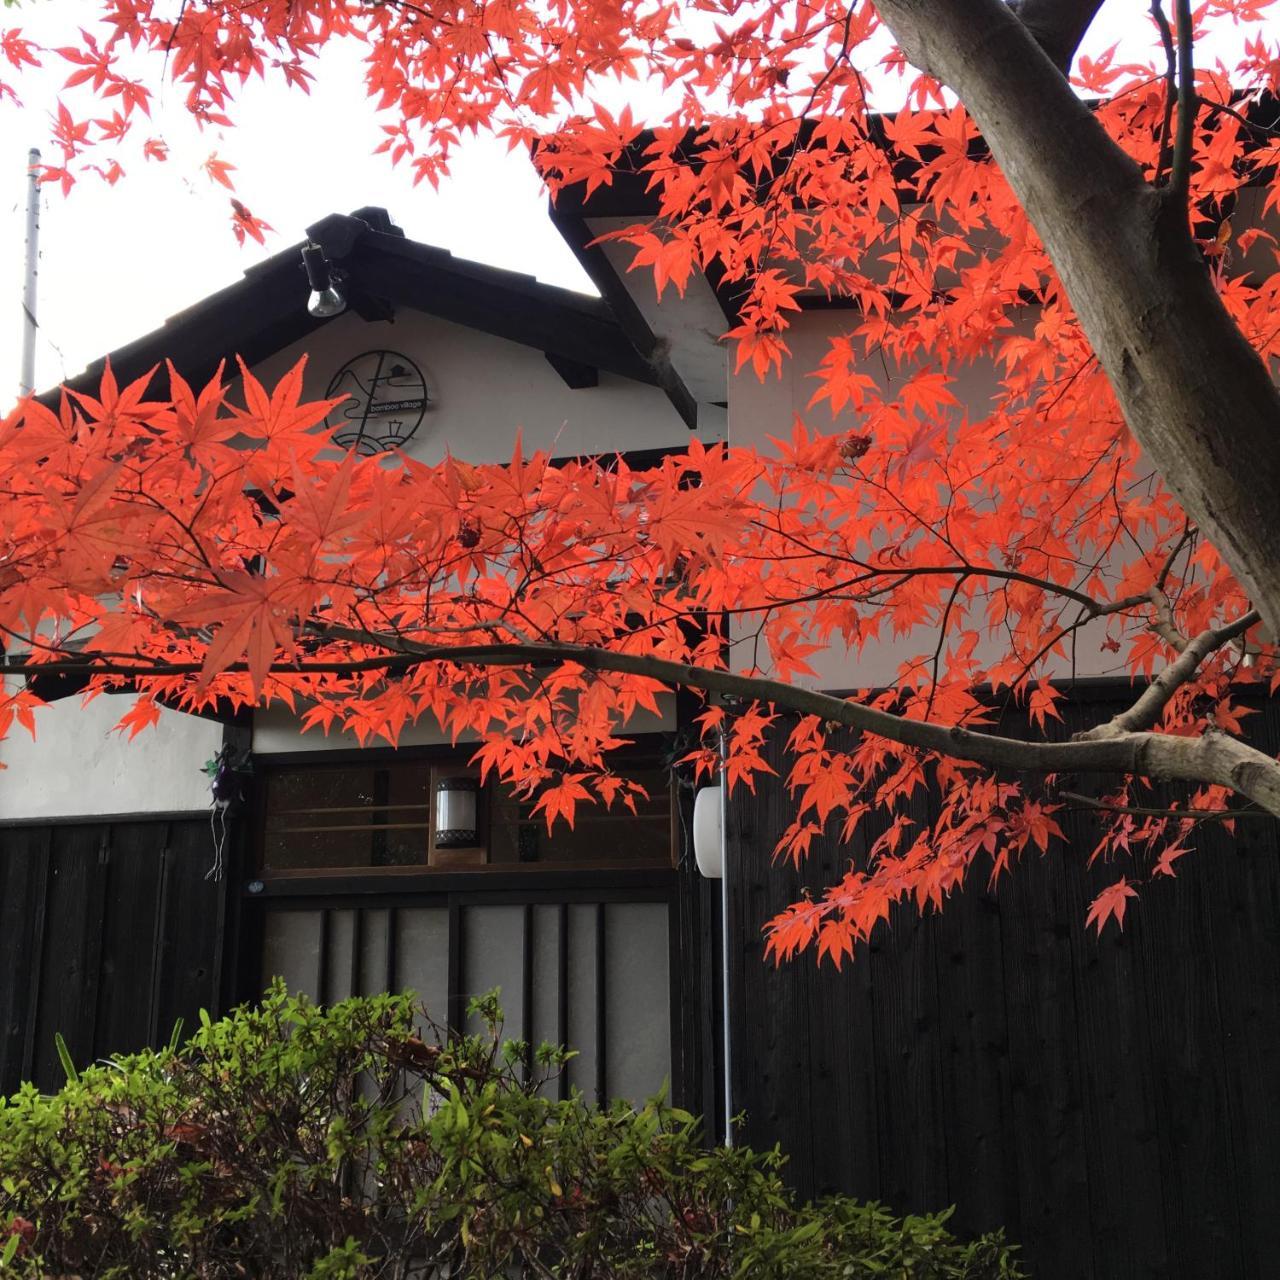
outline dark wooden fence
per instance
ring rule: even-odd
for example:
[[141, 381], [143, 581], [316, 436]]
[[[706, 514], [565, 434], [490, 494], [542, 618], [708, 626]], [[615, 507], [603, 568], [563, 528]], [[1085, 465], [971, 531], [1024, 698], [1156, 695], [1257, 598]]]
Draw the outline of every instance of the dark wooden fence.
[[[778, 970], [764, 964], [761, 926], [783, 905], [838, 878], [849, 852], [827, 843], [798, 873], [769, 859], [790, 807], [781, 787], [735, 800], [730, 833], [735, 1108], [746, 1111], [745, 1138], [787, 1150], [792, 1182], [807, 1195], [840, 1188], [908, 1211], [957, 1205], [956, 1224], [967, 1232], [1002, 1226], [1022, 1244], [1033, 1274], [1041, 1280], [1272, 1277], [1280, 1274], [1280, 855], [1274, 821], [1241, 821], [1235, 838], [1202, 829], [1174, 879], [1154, 884], [1132, 906], [1122, 934], [1110, 927], [1100, 942], [1084, 925], [1088, 902], [1119, 869], [1085, 866], [1089, 819], [1075, 814], [1064, 823], [1072, 840], [1046, 857], [1027, 857], [993, 894], [984, 891], [984, 873], [942, 913], [921, 919], [905, 909], [840, 974], [807, 956]], [[1117, 709], [1117, 691], [1101, 690], [1068, 711], [1066, 733]], [[1254, 719], [1259, 739], [1276, 750], [1280, 717], [1274, 707]], [[780, 768], [782, 732], [771, 747]]]
[[0, 1092], [11, 1092], [23, 1080], [33, 1080], [41, 1088], [55, 1088], [64, 1081], [53, 1038], [60, 1031], [76, 1063], [168, 1040], [179, 1016], [192, 1028], [201, 1008], [218, 1009], [226, 883], [204, 880], [213, 855], [208, 815], [0, 826]]

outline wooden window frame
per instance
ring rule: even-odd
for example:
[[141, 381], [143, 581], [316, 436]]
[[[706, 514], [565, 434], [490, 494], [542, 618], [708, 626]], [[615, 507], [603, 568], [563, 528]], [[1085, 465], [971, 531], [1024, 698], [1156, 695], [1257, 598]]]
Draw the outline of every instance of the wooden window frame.
[[[254, 755], [249, 812], [248, 873], [256, 895], [293, 891], [292, 887], [308, 881], [333, 887], [340, 881], [348, 892], [363, 882], [373, 892], [395, 884], [430, 886], [439, 876], [475, 876], [478, 882], [494, 876], [538, 880], [551, 876], [624, 875], [642, 874], [645, 878], [670, 874], [677, 866], [680, 850], [680, 811], [676, 787], [669, 791], [668, 860], [640, 864], [623, 860], [522, 862], [489, 860], [493, 800], [490, 792], [478, 808], [480, 844], [472, 848], [441, 850], [435, 848], [435, 783], [440, 776], [478, 775], [477, 767], [469, 763], [470, 750], [444, 746], [345, 748], [314, 752], [285, 752]], [[391, 763], [424, 765], [429, 771], [430, 812], [426, 858], [422, 863], [372, 867], [365, 866], [268, 869], [265, 864], [267, 830], [266, 777], [271, 771], [304, 768], [374, 767]], [[636, 734], [629, 745], [612, 754], [620, 766], [630, 762], [651, 766], [671, 748], [671, 733]]]

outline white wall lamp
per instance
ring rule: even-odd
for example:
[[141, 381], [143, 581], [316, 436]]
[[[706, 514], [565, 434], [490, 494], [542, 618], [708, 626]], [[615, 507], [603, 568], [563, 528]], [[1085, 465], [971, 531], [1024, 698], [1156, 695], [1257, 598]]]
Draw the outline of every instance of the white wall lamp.
[[693, 813], [693, 845], [696, 864], [700, 873], [706, 878], [719, 879], [723, 877], [724, 863], [722, 808], [722, 790], [720, 786], [705, 786], [696, 792]]
[[447, 775], [439, 778], [436, 784], [435, 845], [438, 849], [469, 848], [478, 843], [478, 814], [479, 780], [473, 776], [459, 775]]

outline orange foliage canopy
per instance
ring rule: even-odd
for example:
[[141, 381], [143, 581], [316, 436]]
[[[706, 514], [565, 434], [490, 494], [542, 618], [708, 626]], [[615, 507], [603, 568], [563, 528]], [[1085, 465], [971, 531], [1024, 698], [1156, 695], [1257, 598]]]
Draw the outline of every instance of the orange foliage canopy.
[[[708, 706], [689, 760], [704, 774], [715, 766], [714, 735], [726, 728], [731, 782], [750, 786], [767, 768], [762, 745], [779, 708], [805, 705], [761, 681], [803, 678], [817, 649], [897, 642], [904, 657], [896, 684], [857, 701], [900, 718], [837, 744], [825, 713], [804, 714], [790, 731], [787, 760], [796, 816], [778, 852], [800, 859], [820, 832], [880, 832], [821, 900], [799, 903], [769, 926], [776, 956], [813, 946], [839, 963], [901, 901], [939, 905], [977, 862], [997, 873], [1056, 837], [1060, 792], [957, 750], [927, 746], [899, 725], [989, 726], [1001, 703], [1023, 706], [1032, 736], [1051, 735], [1076, 643], [1100, 646], [1132, 677], [1175, 671], [1152, 728], [1175, 736], [1240, 730], [1242, 687], [1277, 685], [1276, 651], [1248, 631], [1249, 602], [1136, 448], [1047, 257], [963, 110], [903, 64], [866, 1], [616, 0], [358, 5], [329, 0], [190, 0], [165, 17], [143, 0], [104, 0], [101, 25], [56, 52], [71, 64], [68, 89], [114, 109], [109, 121], [62, 108], [55, 123], [64, 157], [47, 175], [68, 185], [89, 167], [113, 176], [150, 93], [134, 64], [167, 71], [200, 119], [229, 123], [235, 89], [255, 75], [306, 88], [323, 45], [342, 38], [365, 44], [370, 101], [392, 113], [385, 150], [434, 183], [463, 132], [490, 128], [535, 152], [551, 191], [639, 169], [656, 195], [659, 217], [615, 233], [663, 286], [683, 289], [694, 270], [713, 269], [740, 298], [735, 361], [768, 378], [781, 368], [799, 295], [818, 293], [856, 303], [813, 374], [811, 403], [766, 452], [699, 448], [646, 474], [514, 454], [507, 466], [344, 459], [318, 430], [329, 406], [301, 403], [299, 369], [269, 390], [248, 374], [190, 389], [173, 370], [168, 400], [104, 376], [99, 393], [19, 405], [0, 428], [0, 616], [13, 670], [55, 660], [90, 675], [95, 692], [131, 682], [144, 693], [127, 724], [136, 733], [166, 700], [188, 707], [284, 701], [309, 725], [390, 741], [422, 715], [480, 736], [482, 766], [540, 791], [547, 819], [571, 818], [578, 802], [627, 803], [607, 760], [627, 717], [679, 682], [738, 697]], [[1280, 355], [1280, 275], [1263, 221], [1280, 207], [1280, 138], [1254, 108], [1280, 77], [1272, 2], [1205, 0], [1200, 25], [1250, 24], [1238, 62], [1199, 71], [1190, 206], [1208, 267], [1245, 335], [1269, 359]], [[1159, 42], [1149, 63], [1082, 59], [1075, 75], [1107, 129], [1160, 182], [1167, 170], [1172, 115]], [[1138, 813], [1143, 782], [1110, 765], [1112, 794], [1095, 855], [1122, 860], [1090, 919], [1120, 921], [1138, 880], [1173, 872], [1188, 820]], [[667, 87], [655, 129], [607, 106], [613, 76]], [[36, 697], [12, 680], [0, 704], [0, 730], [32, 720]], [[0, 51], [14, 69], [50, 55], [8, 31]], [[956, 383], [972, 369], [992, 382], [990, 403], [964, 403]], [[1195, 780], [1180, 806], [1220, 809], [1224, 788]], [[237, 203], [237, 234], [267, 230]], [[229, 187], [232, 165], [219, 160], [209, 176]], [[1202, 663], [1177, 662], [1204, 635]], [[877, 116], [875, 95], [908, 105]], [[758, 681], [727, 687], [724, 671]]]

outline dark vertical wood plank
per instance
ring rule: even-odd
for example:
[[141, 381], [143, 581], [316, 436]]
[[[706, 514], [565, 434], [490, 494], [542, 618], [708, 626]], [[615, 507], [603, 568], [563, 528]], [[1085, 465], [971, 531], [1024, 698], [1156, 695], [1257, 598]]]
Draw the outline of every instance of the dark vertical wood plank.
[[159, 861], [151, 927], [151, 953], [149, 973], [147, 1008], [148, 1023], [147, 1044], [158, 1044], [160, 1035], [162, 977], [167, 963], [166, 930], [168, 889], [171, 863], [171, 844], [172, 824], [164, 822], [159, 833]]
[[[810, 1075], [813, 1106], [833, 1140], [815, 1143], [813, 1185], [815, 1195], [842, 1190], [873, 1200], [882, 1194], [876, 1085], [876, 1042], [869, 948], [860, 945], [854, 961], [846, 961], [838, 971], [829, 962], [818, 969], [811, 957], [789, 963], [784, 970], [796, 998], [806, 1001], [813, 1008], [810, 1029]], [[836, 882], [848, 867], [851, 859], [865, 852], [865, 839], [846, 847], [830, 836], [816, 841], [801, 871], [804, 886], [816, 895], [824, 885]]]
[[47, 832], [37, 827], [0, 829], [0, 1095], [15, 1092], [23, 1076], [26, 1035], [31, 1009], [32, 984], [31, 975], [35, 954], [32, 943], [35, 924], [35, 907], [46, 871]]
[[388, 907], [387, 912], [387, 920], [384, 958], [385, 990], [389, 992], [399, 992], [397, 945], [398, 915], [396, 907]]
[[926, 923], [935, 934], [944, 1127], [947, 1134], [947, 1176], [950, 1199], [956, 1204], [956, 1228], [971, 1235], [1002, 1227], [1016, 1239], [1020, 1232], [1017, 1158], [1009, 1070], [1008, 1031], [1003, 993], [1004, 964], [1000, 914], [997, 899], [983, 884], [986, 867], [978, 867], [966, 888], [954, 894], [941, 913]]
[[236, 907], [232, 897], [238, 898], [237, 889], [242, 880], [242, 870], [244, 863], [244, 822], [234, 808], [224, 818], [226, 830], [224, 861], [222, 878], [213, 885], [216, 897], [210, 984], [207, 1007], [213, 1016], [221, 1015], [225, 1008], [228, 966], [226, 952], [228, 941], [236, 927], [233, 918]]
[[104, 907], [94, 1053], [96, 1057], [128, 1052], [155, 1042], [155, 1028], [152, 1021], [155, 947], [159, 938], [157, 905], [161, 892], [161, 871], [167, 823], [129, 822], [113, 825], [110, 834], [110, 865], [103, 898]]
[[1005, 1007], [1009, 1040], [1009, 1066], [1018, 1177], [1020, 1239], [1037, 1280], [1092, 1280], [1095, 1271], [1089, 1246], [1092, 1228], [1084, 1130], [1078, 1024], [1070, 947], [1070, 913], [1060, 858], [1030, 855], [999, 883], [998, 896], [1002, 924]]
[[1177, 880], [1164, 879], [1147, 886], [1127, 923], [1141, 964], [1150, 1079], [1153, 1089], [1155, 1136], [1160, 1155], [1163, 1222], [1170, 1277], [1204, 1279], [1246, 1275], [1238, 1194], [1239, 1172], [1231, 1145], [1227, 1084], [1222, 1055], [1224, 1031], [1216, 990], [1218, 935], [1223, 922], [1211, 888], [1219, 873], [1206, 858], [1220, 862], [1231, 853], [1215, 838], [1212, 845], [1182, 860]]
[[699, 884], [698, 944], [701, 958], [699, 981], [699, 1009], [708, 1013], [699, 1018], [698, 1031], [701, 1045], [702, 1085], [699, 1096], [703, 1104], [703, 1114], [711, 1118], [707, 1122], [708, 1135], [717, 1141], [724, 1141], [723, 1129], [725, 1069], [721, 1029], [724, 1023], [722, 971], [727, 962], [722, 944], [720, 887], [718, 881], [708, 880]]
[[[1280, 1250], [1280, 1217], [1266, 1206], [1280, 1201], [1280, 998], [1280, 827], [1273, 823], [1241, 822], [1236, 834], [1179, 874], [1179, 882], [1194, 874], [1203, 887], [1213, 921], [1213, 933], [1201, 955], [1203, 977], [1212, 995], [1219, 1029], [1216, 1041], [1203, 1047], [1207, 1065], [1213, 1065], [1209, 1085], [1220, 1087], [1227, 1128], [1206, 1138], [1195, 1132], [1192, 1141], [1228, 1145], [1235, 1178], [1224, 1191], [1237, 1211], [1235, 1226], [1241, 1250], [1240, 1276], [1262, 1278], [1274, 1273]], [[1267, 711], [1265, 749], [1275, 753], [1277, 710], [1273, 705]], [[1206, 1102], [1205, 1126], [1217, 1119], [1218, 1107]], [[1191, 856], [1180, 860], [1179, 868], [1191, 861]], [[1189, 1151], [1188, 1159], [1203, 1158]], [[1222, 1269], [1205, 1274], [1225, 1275]]]
[[942, 1091], [934, 930], [908, 905], [894, 907], [889, 926], [871, 945], [869, 962], [873, 997], [874, 1042], [876, 1047], [880, 1182], [883, 1196], [898, 1210], [934, 1211], [952, 1202], [947, 1179], [948, 1162]]
[[351, 910], [352, 920], [351, 949], [348, 990], [353, 997], [363, 994], [361, 987], [361, 962], [363, 947], [364, 919], [364, 910], [357, 905]]
[[[253, 768], [245, 780], [245, 805], [236, 818], [236, 838], [233, 845], [237, 858], [226, 888], [227, 915], [228, 921], [221, 978], [223, 1011], [237, 1004], [256, 1000], [261, 994], [268, 976], [263, 973], [263, 953], [266, 913], [261, 898], [243, 891], [257, 882], [262, 866], [262, 842], [264, 837], [266, 788], [261, 768]], [[239, 750], [250, 749], [252, 741], [251, 720], [232, 733], [232, 725], [224, 729], [224, 744]]]
[[1082, 868], [1088, 846], [1081, 824], [1068, 821], [1063, 828], [1076, 838], [1069, 850], [1053, 849], [1049, 856], [1063, 868], [1067, 887], [1066, 902], [1078, 1018], [1078, 1056], [1090, 1194], [1090, 1216], [1095, 1274], [1099, 1280], [1169, 1276], [1171, 1260], [1166, 1247], [1162, 1197], [1162, 1178], [1151, 1076], [1156, 1067], [1147, 1044], [1144, 992], [1134, 959], [1143, 923], [1136, 912], [1122, 932], [1112, 929], [1100, 938], [1085, 923], [1088, 904], [1109, 877], [1098, 875], [1091, 881]]
[[[674, 854], [677, 882], [672, 898], [668, 929], [672, 1061], [670, 1095], [674, 1105], [697, 1111], [697, 1049], [691, 1012], [695, 1006], [699, 958], [694, 944], [697, 895], [690, 872], [693, 859], [689, 829], [692, 788], [682, 781], [679, 771], [673, 767], [669, 773], [676, 820]], [[677, 729], [679, 733], [681, 708], [677, 706]]]
[[101, 824], [65, 825], [53, 831], [46, 925], [39, 980], [32, 1077], [43, 1089], [57, 1088], [66, 1080], [55, 1046], [55, 1033], [61, 1033], [74, 1062], [81, 1066], [92, 1059], [92, 1042], [84, 995], [90, 967], [98, 962], [96, 953], [91, 954], [92, 924], [98, 875], [98, 852], [103, 830]]
[[332, 926], [331, 911], [325, 907], [320, 914], [320, 936], [317, 957], [317, 1004], [326, 1005], [330, 1002], [330, 985], [329, 976]]
[[213, 982], [209, 1003], [210, 1012], [214, 1017], [223, 1015], [243, 998], [240, 990], [242, 961], [238, 949], [246, 942], [244, 912], [240, 889], [258, 871], [251, 841], [257, 836], [256, 821], [260, 800], [259, 787], [251, 766], [253, 711], [243, 709], [235, 718], [223, 723], [222, 746], [250, 764], [249, 771], [241, 777], [242, 794], [224, 816], [227, 832], [223, 878], [219, 888], [213, 962]]
[[[672, 769], [672, 788], [677, 820], [676, 883], [671, 900], [671, 917], [669, 927], [673, 1066], [672, 1097], [676, 1105], [703, 1115], [706, 1133], [711, 1137], [716, 1115], [714, 1091], [715, 1055], [712, 1020], [714, 1000], [710, 983], [714, 958], [708, 946], [706, 890], [708, 884], [698, 872], [692, 844], [692, 814], [695, 791], [691, 783]], [[690, 726], [701, 705], [699, 699], [677, 700], [677, 733], [691, 733]]]
[[[730, 1022], [732, 1038], [730, 1077], [732, 1113], [746, 1115], [738, 1140], [765, 1148], [779, 1142], [790, 1161], [783, 1174], [806, 1198], [814, 1193], [815, 1145], [828, 1143], [831, 1134], [815, 1119], [811, 1104], [809, 1003], [803, 996], [803, 974], [799, 964], [775, 968], [765, 962], [762, 928], [798, 887], [797, 874], [789, 867], [770, 865], [771, 854], [790, 800], [780, 788], [758, 787], [755, 794], [740, 789], [729, 799], [726, 843], [729, 913]], [[800, 963], [811, 966], [811, 956]]]
[[173, 821], [169, 835], [156, 998], [157, 1037], [161, 1041], [167, 1041], [179, 1017], [188, 1032], [198, 1025], [199, 1011], [212, 1009], [217, 991], [216, 938], [223, 914], [219, 903], [228, 883], [205, 878], [212, 861], [212, 838], [207, 817]]
[[238, 1004], [253, 1002], [261, 996], [271, 975], [264, 973], [264, 950], [267, 921], [266, 904], [262, 898], [242, 895], [234, 883], [228, 890], [230, 927], [225, 945], [224, 970], [224, 1011]]
[[112, 830], [111, 825], [104, 825], [100, 831], [96, 857], [90, 869], [89, 900], [86, 921], [85, 954], [85, 972], [82, 993], [82, 1017], [81, 1034], [88, 1058], [92, 1060], [108, 1050], [99, 1042], [98, 1031], [99, 995], [103, 964], [103, 945], [108, 886], [111, 876], [111, 852]]
[[21, 1077], [24, 1081], [33, 1079], [35, 1068], [35, 1048], [40, 1005], [46, 932], [47, 928], [49, 889], [52, 875], [53, 827], [47, 827], [41, 834], [40, 867], [34, 878], [36, 886], [30, 954], [28, 958], [29, 972], [22, 1055]]

